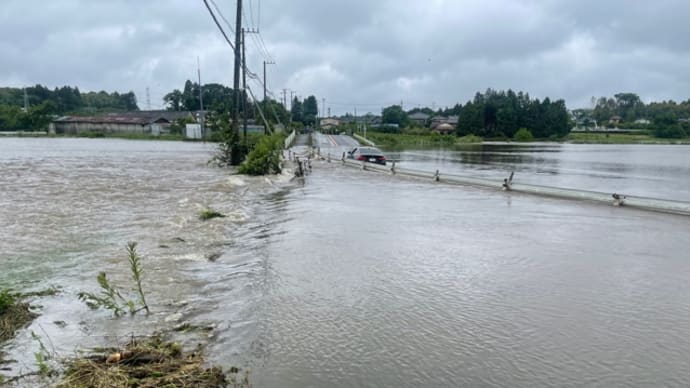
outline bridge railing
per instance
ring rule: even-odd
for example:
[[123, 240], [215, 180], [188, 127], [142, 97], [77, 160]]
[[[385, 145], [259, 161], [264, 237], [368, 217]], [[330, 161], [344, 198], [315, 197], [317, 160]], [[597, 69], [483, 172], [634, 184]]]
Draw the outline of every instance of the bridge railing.
[[353, 133], [353, 137], [359, 141], [360, 142], [370, 146], [375, 147], [376, 145], [375, 143], [370, 140], [365, 138], [365, 137]]
[[286, 149], [290, 147], [294, 142], [296, 137], [296, 132], [294, 129], [288, 136], [285, 140], [285, 147]]
[[[585, 201], [611, 205], [619, 204], [631, 208], [643, 210], [676, 214], [690, 216], [690, 203], [686, 202], [652, 198], [636, 196], [618, 193], [623, 200], [617, 200], [612, 197], [612, 193], [607, 193], [583, 190], [570, 189], [513, 182], [510, 185], [510, 191], [521, 193], [573, 200]], [[504, 182], [496, 180], [443, 173], [438, 170], [434, 171], [426, 171], [399, 167], [394, 163], [386, 166], [343, 158], [342, 163], [347, 166], [368, 171], [426, 179], [433, 182], [498, 189], [503, 189]]]

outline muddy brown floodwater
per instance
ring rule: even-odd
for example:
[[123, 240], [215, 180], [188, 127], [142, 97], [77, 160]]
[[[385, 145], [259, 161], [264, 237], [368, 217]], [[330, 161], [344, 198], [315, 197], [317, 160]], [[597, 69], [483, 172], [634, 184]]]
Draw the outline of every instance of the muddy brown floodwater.
[[[38, 299], [41, 315], [28, 329], [47, 334], [57, 350], [68, 355], [79, 347], [99, 345], [135, 331], [143, 334], [189, 322], [215, 327], [207, 349], [209, 363], [250, 367], [256, 387], [465, 386], [508, 387], [629, 387], [686, 386], [690, 384], [690, 301], [689, 218], [467, 187], [455, 187], [369, 173], [319, 161], [305, 181], [289, 182], [286, 177], [248, 178], [205, 166], [214, 146], [192, 143], [65, 139], [0, 139], [0, 283], [25, 290], [62, 286], [60, 295]], [[112, 319], [106, 312], [91, 312], [75, 297], [79, 291], [95, 289], [95, 275], [103, 269], [118, 283], [127, 283], [124, 244], [136, 240], [145, 259], [147, 299], [154, 312], [148, 317]], [[35, 344], [26, 330], [6, 347], [16, 371], [32, 368]], [[196, 214], [208, 206], [229, 216], [202, 223]], [[433, 159], [436, 151], [414, 151]], [[690, 188], [674, 187], [673, 196]]]

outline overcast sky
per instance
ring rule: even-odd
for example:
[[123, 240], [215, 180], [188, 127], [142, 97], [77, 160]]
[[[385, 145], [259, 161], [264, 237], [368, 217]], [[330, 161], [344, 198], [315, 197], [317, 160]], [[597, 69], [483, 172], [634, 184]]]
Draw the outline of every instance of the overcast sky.
[[[690, 0], [415, 0], [245, 0], [245, 25], [260, 29], [261, 37], [276, 65], [268, 66], [268, 86], [278, 98], [283, 87], [294, 91], [303, 98], [313, 93], [337, 114], [351, 111], [380, 113], [381, 107], [402, 101], [406, 110], [417, 106], [443, 107], [465, 102], [477, 92], [488, 88], [522, 90], [534, 97], [564, 98], [570, 109], [589, 106], [592, 96], [609, 96], [622, 91], [639, 93], [643, 100], [690, 99]], [[0, 86], [46, 85], [52, 87], [66, 85], [79, 86], [81, 90], [135, 91], [141, 108], [146, 109], [146, 87], [150, 89], [152, 108], [162, 108], [162, 96], [176, 87], [182, 89], [185, 79], [196, 77], [197, 55], [201, 60], [202, 81], [232, 84], [232, 53], [207, 13], [203, 0], [2, 0], [0, 15]], [[250, 70], [261, 75], [263, 59], [258, 36], [248, 36], [247, 53]], [[235, 0], [215, 0], [225, 17], [234, 24]], [[261, 87], [254, 81], [249, 85], [261, 99]]]

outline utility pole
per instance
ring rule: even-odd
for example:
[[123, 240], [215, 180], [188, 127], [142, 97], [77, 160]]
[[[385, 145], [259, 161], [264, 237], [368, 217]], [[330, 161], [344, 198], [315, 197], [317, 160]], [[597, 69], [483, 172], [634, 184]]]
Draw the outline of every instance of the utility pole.
[[[263, 102], [264, 108], [264, 112], [268, 113], [267, 88], [266, 69], [266, 65], [269, 64], [275, 64], [275, 62], [271, 61], [270, 62], [264, 61], [263, 62], [263, 76], [264, 96]], [[268, 128], [265, 128], [265, 134], [268, 134]]]
[[243, 138], [245, 146], [247, 145], [247, 103], [246, 80], [246, 58], [245, 31], [243, 27], [242, 32], [242, 66], [243, 84], [242, 88], [243, 92], [242, 98], [243, 122]]
[[[233, 81], [234, 101], [234, 106], [232, 124], [232, 130], [236, 136], [239, 132], [239, 112], [240, 106], [239, 81], [241, 61], [240, 49], [242, 34], [242, 0], [237, 0], [236, 23], [235, 28], [234, 73]], [[237, 160], [233, 157], [234, 160], [238, 162]]]
[[198, 75], [199, 91], [200, 109], [199, 116], [201, 132], [202, 139], [206, 140], [205, 127], [204, 123], [205, 121], [205, 115], [203, 103], [203, 89], [201, 81], [200, 64], [199, 58], [197, 55]]
[[243, 97], [242, 101], [243, 109], [243, 137], [245, 145], [246, 147], [247, 143], [247, 133], [248, 109], [247, 104], [248, 96], [246, 82], [247, 67], [246, 66], [246, 33], [257, 33], [256, 29], [248, 29], [242, 28], [242, 36], [241, 40], [242, 50], [242, 58], [243, 92]]
[[288, 110], [287, 103], [287, 89], [283, 88], [282, 90], [283, 98], [283, 105], [285, 110]]
[[354, 115], [355, 131], [356, 133], [359, 129], [359, 126], [357, 120], [357, 110], [355, 105], [354, 110]]
[[322, 98], [321, 116], [323, 118], [326, 112], [325, 103], [325, 98]]
[[24, 94], [24, 112], [27, 113], [28, 113], [29, 104], [28, 100], [28, 96], [27, 92], [26, 87], [23, 88]]
[[146, 94], [147, 110], [151, 110], [150, 94], [150, 90], [149, 87], [146, 87]]

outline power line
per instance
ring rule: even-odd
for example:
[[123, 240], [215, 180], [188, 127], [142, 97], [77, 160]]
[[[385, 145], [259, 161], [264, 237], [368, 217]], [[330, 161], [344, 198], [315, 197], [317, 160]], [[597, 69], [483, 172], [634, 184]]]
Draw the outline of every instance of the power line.
[[216, 3], [215, 2], [214, 0], [210, 0], [217, 12], [225, 23], [227, 27], [228, 27], [232, 34], [235, 34], [234, 28], [232, 26], [230, 22], [226, 19]]
[[204, 3], [213, 20], [225, 39], [227, 43], [231, 46], [233, 50], [235, 50], [235, 46], [234, 45], [230, 40], [223, 29], [209, 5], [207, 0], [203, 0]]
[[253, 28], [256, 28], [256, 25], [254, 21], [253, 5], [253, 1], [251, 0], [249, 2], [249, 8], [250, 14], [251, 24]]
[[[265, 58], [263, 58], [269, 61], [273, 61], [272, 57], [265, 47], [262, 47], [261, 43], [259, 42], [257, 37], [252, 35], [259, 34], [259, 30], [255, 28], [245, 29], [246, 32], [251, 32], [252, 38], [251, 36], [252, 41], [256, 47], [261, 53]], [[253, 24], [253, 18], [248, 20], [246, 12], [243, 8], [243, 17], [247, 25], [248, 24]], [[250, 7], [252, 6], [250, 1]], [[251, 12], [251, 8], [250, 8], [250, 12]]]

